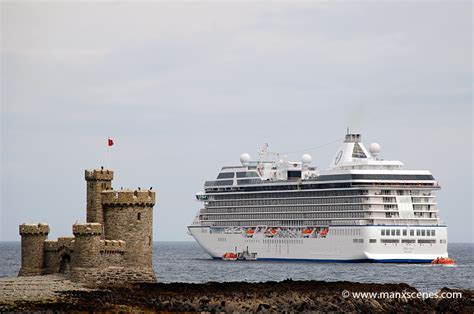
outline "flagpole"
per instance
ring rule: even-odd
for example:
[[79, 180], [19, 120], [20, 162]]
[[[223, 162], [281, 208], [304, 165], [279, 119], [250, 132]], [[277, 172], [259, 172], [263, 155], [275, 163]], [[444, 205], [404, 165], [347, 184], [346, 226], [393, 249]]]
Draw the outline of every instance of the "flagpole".
[[110, 148], [109, 141], [110, 137], [108, 137], [107, 142], [107, 169], [110, 169]]

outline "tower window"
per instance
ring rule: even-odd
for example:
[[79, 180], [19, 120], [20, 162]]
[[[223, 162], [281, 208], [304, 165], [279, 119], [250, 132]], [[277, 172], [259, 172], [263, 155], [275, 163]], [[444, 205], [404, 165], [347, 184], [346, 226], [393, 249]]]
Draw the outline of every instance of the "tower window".
[[137, 216], [137, 220], [140, 221], [141, 219], [141, 213], [138, 213]]

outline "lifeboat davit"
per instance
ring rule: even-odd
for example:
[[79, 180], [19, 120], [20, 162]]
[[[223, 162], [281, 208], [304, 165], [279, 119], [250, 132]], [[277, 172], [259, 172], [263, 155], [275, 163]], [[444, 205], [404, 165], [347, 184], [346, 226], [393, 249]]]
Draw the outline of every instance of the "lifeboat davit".
[[453, 259], [445, 257], [439, 257], [435, 259], [431, 262], [431, 264], [438, 265], [454, 265], [455, 263], [455, 261]]
[[229, 252], [227, 253], [226, 253], [222, 256], [222, 260], [227, 261], [236, 261], [238, 257], [239, 256], [235, 253]]
[[276, 236], [275, 235], [279, 232], [274, 228], [270, 228], [272, 229], [267, 229], [266, 233], [265, 231], [265, 236], [270, 237]]

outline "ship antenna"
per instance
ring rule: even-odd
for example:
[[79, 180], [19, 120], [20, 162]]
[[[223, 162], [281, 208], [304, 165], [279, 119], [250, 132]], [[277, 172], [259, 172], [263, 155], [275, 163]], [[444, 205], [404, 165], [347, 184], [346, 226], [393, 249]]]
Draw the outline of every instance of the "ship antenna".
[[269, 144], [267, 143], [265, 143], [259, 152], [260, 161], [262, 161], [266, 158], [268, 151]]

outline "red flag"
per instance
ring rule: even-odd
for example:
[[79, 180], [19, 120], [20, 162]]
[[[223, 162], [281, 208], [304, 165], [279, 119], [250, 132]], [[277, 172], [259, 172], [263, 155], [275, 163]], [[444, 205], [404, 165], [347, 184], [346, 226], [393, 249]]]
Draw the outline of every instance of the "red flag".
[[113, 139], [109, 138], [108, 139], [108, 147], [115, 145], [114, 144], [114, 143]]

